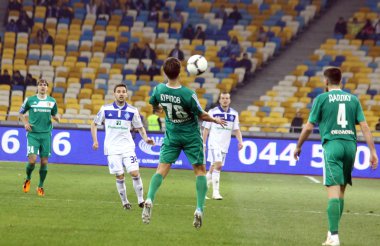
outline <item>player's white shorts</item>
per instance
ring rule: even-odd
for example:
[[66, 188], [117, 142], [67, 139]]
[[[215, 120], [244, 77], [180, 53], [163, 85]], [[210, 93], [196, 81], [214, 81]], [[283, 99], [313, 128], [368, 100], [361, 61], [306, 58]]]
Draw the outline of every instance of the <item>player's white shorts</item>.
[[107, 156], [109, 171], [110, 169], [110, 174], [120, 175], [124, 173], [124, 166], [128, 174], [129, 172], [140, 170], [139, 169], [139, 164], [136, 155], [134, 151], [129, 152], [121, 154], [113, 155], [109, 155]]
[[226, 153], [222, 152], [221, 149], [208, 149], [208, 152], [207, 161], [211, 163], [211, 165], [216, 162], [221, 162], [223, 167], [225, 162], [226, 157]]

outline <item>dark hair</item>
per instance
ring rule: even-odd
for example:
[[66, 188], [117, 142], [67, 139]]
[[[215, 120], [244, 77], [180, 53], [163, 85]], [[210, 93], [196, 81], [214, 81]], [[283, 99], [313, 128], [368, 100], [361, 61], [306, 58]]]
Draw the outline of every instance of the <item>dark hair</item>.
[[114, 93], [115, 93], [117, 88], [119, 87], [123, 87], [127, 90], [128, 90], [127, 86], [124, 84], [120, 83], [120, 84], [115, 85], [114, 89]]
[[166, 59], [163, 65], [163, 69], [167, 77], [171, 80], [172, 80], [176, 79], [179, 75], [181, 68], [181, 63], [178, 58], [170, 57]]
[[342, 76], [340, 69], [338, 68], [332, 67], [334, 68], [329, 68], [324, 71], [324, 75], [327, 80], [328, 84], [337, 85], [339, 85], [341, 80]]
[[226, 91], [222, 91], [224, 92], [220, 92], [219, 97], [218, 101], [219, 99], [220, 101], [221, 95], [224, 95], [229, 94], [230, 96], [230, 93]]
[[41, 84], [39, 83], [44, 83], [48, 86], [49, 85], [46, 79], [40, 79], [37, 81], [37, 85]]

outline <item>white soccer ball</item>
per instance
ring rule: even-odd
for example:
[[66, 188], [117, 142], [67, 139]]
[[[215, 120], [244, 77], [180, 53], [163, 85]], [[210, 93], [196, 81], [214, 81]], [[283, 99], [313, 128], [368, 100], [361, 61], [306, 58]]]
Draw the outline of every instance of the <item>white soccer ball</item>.
[[203, 73], [207, 70], [208, 64], [207, 60], [203, 56], [199, 55], [194, 55], [190, 57], [187, 62], [187, 71], [192, 75], [199, 75]]

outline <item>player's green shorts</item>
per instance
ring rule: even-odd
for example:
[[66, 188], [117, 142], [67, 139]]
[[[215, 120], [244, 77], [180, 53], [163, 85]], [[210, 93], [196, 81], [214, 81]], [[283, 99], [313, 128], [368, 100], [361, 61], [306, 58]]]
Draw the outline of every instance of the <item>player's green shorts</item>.
[[28, 132], [27, 135], [27, 154], [28, 156], [32, 154], [34, 155], [38, 155], [41, 157], [49, 157], [51, 153], [51, 134], [50, 132], [46, 133], [38, 133]]
[[324, 159], [325, 163], [323, 172], [324, 184], [327, 186], [352, 184], [351, 173], [353, 169], [355, 159], [357, 146], [356, 142], [352, 141], [340, 140], [334, 140], [332, 141], [328, 141], [323, 145], [324, 153]]
[[178, 134], [169, 133], [166, 131], [164, 140], [160, 150], [160, 163], [167, 163], [171, 164], [175, 162], [178, 158], [182, 150], [183, 150], [188, 159], [191, 164], [200, 164], [200, 165], [204, 164], [204, 156], [203, 141], [200, 134], [199, 130], [190, 134]]

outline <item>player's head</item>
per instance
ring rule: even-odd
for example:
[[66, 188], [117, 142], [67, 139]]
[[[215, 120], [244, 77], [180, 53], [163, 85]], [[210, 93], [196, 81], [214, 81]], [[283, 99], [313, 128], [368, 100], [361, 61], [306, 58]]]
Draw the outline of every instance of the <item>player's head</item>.
[[120, 103], [121, 105], [125, 103], [127, 96], [127, 86], [124, 84], [117, 84], [114, 88], [114, 93], [115, 99], [119, 105]]
[[334, 85], [336, 86], [340, 84], [342, 76], [342, 74], [339, 68], [332, 67], [334, 68], [329, 68], [324, 71], [324, 76], [326, 80], [327, 85]]
[[221, 92], [219, 98], [219, 102], [222, 108], [223, 107], [229, 107], [230, 103], [231, 103], [230, 94], [231, 93], [225, 92]]
[[165, 74], [168, 78], [170, 80], [176, 80], [178, 77], [180, 73], [181, 67], [181, 63], [179, 59], [172, 57], [170, 57], [166, 59], [163, 65], [163, 69]]
[[44, 79], [39, 79], [37, 82], [37, 92], [38, 94], [42, 94], [43, 95], [47, 93], [48, 87], [48, 82]]

